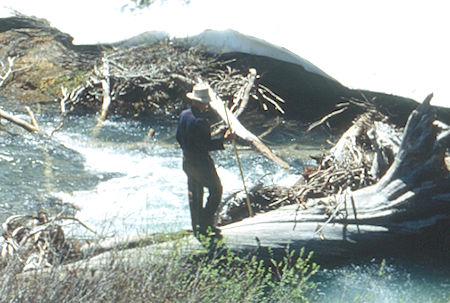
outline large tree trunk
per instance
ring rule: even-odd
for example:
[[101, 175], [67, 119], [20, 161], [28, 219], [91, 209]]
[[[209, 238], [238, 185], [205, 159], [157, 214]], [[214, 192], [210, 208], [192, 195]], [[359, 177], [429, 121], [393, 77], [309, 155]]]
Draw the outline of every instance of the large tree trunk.
[[450, 175], [445, 163], [445, 156], [450, 144], [450, 130], [448, 126], [438, 127], [429, 103], [430, 95], [410, 116], [404, 131], [401, 143], [393, 163], [383, 176], [376, 184], [353, 191], [348, 188], [343, 192], [324, 198], [307, 200], [306, 209], [301, 204], [284, 206], [222, 227], [222, 233], [226, 242], [231, 248], [249, 250], [264, 248], [281, 249], [287, 246], [294, 248], [304, 247], [314, 251], [315, 256], [323, 259], [348, 258], [356, 256], [374, 256], [380, 253], [393, 250], [407, 244], [413, 245], [407, 247], [419, 247], [425, 238], [437, 238], [439, 230], [448, 226], [450, 211]]

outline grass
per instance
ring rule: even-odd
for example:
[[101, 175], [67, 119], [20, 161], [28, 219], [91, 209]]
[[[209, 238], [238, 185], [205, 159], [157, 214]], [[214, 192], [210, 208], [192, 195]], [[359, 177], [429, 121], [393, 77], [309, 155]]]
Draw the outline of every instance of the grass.
[[18, 263], [12, 262], [0, 269], [0, 302], [173, 302], [218, 302], [310, 302], [309, 295], [314, 288], [314, 284], [309, 278], [318, 270], [318, 266], [310, 262], [311, 255], [297, 258], [294, 252], [286, 250], [285, 256], [280, 260], [263, 260], [253, 256], [240, 256], [224, 248], [218, 248], [190, 254], [186, 254], [186, 237], [171, 242], [165, 252], [152, 250], [147, 247], [139, 247], [132, 250], [114, 251], [98, 262], [93, 257], [90, 267], [84, 262], [79, 262], [72, 266], [56, 266], [47, 270], [18, 273]]

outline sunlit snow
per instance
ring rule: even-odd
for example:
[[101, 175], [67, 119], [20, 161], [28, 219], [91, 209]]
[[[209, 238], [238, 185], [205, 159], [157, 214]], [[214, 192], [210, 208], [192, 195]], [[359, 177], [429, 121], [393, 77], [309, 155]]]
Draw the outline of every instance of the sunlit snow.
[[[171, 0], [159, 2], [147, 9], [130, 11], [131, 0], [79, 0], [75, 1], [31, 0], [0, 0], [0, 16], [8, 16], [11, 12], [7, 8], [12, 8], [29, 15], [33, 15], [49, 20], [54, 27], [73, 36], [76, 44], [109, 43], [124, 40], [149, 31], [167, 32], [171, 37], [185, 38], [198, 35], [208, 29], [222, 31], [227, 34], [210, 46], [230, 50], [240, 48], [252, 53], [276, 55], [286, 61], [298, 62], [310, 70], [332, 78], [351, 88], [372, 90], [412, 98], [420, 102], [430, 93], [435, 93], [431, 104], [450, 107], [449, 77], [450, 63], [450, 45], [447, 38], [450, 25], [445, 1], [399, 1], [321, 0], [314, 1], [298, 0], [227, 0], [191, 0], [187, 6], [180, 0]], [[262, 41], [267, 41], [275, 46], [268, 48]], [[206, 32], [203, 37], [209, 36], [212, 32]], [[243, 39], [243, 35], [253, 37]]]

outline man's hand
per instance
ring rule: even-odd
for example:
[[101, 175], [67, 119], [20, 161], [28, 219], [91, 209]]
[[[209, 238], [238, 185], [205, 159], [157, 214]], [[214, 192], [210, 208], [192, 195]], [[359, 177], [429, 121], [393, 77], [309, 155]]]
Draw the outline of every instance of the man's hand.
[[225, 131], [224, 136], [224, 141], [230, 141], [235, 139], [236, 137], [235, 133], [230, 129], [229, 128]]

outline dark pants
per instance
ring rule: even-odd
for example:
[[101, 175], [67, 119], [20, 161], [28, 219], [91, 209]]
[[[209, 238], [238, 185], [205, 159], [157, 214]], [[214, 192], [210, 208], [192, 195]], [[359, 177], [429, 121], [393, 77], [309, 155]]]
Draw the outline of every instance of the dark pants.
[[[186, 157], [183, 158], [183, 169], [187, 175], [188, 179], [188, 194], [191, 216], [193, 230], [196, 235], [198, 232], [205, 233], [209, 227], [213, 228], [215, 221], [215, 212], [216, 212], [222, 197], [222, 186], [219, 178], [217, 174], [213, 160], [209, 157], [190, 159]], [[203, 196], [205, 187], [208, 189], [209, 195], [205, 206], [203, 206]]]

